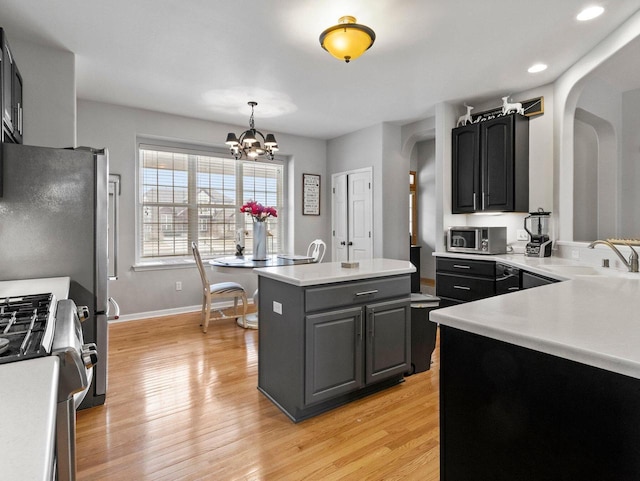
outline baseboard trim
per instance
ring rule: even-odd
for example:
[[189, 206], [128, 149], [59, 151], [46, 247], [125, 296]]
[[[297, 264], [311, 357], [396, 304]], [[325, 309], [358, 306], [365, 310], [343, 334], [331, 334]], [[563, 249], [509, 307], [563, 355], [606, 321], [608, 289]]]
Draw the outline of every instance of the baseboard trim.
[[[110, 319], [107, 323], [113, 323], [126, 322], [146, 319], [156, 317], [162, 317], [201, 311], [202, 305], [194, 305], [192, 306], [186, 306], [175, 308], [154, 311], [150, 311], [130, 314], [122, 315], [117, 319]], [[233, 300], [223, 301], [212, 304], [213, 309], [225, 309], [233, 306]], [[248, 305], [252, 305], [253, 301], [248, 298]]]

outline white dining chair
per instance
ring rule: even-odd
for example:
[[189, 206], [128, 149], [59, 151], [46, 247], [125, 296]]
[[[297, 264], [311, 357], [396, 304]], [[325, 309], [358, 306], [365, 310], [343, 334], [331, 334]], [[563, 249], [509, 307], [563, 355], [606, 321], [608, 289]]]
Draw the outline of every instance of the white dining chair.
[[[211, 314], [211, 303], [213, 299], [226, 298], [234, 298], [234, 315], [230, 316], [222, 315], [213, 319], [222, 319], [242, 317], [243, 328], [246, 328], [247, 303], [247, 297], [245, 289], [239, 283], [231, 282], [210, 283], [206, 272], [196, 243], [194, 241], [191, 246], [194, 258], [199, 271], [202, 283], [203, 295], [201, 317], [203, 332], [206, 334]], [[238, 315], [238, 299], [242, 299], [243, 309], [242, 316]]]
[[320, 239], [315, 239], [317, 240], [312, 241], [309, 246], [307, 252], [307, 256], [313, 258], [314, 262], [322, 262], [326, 250], [326, 246], [325, 242]]

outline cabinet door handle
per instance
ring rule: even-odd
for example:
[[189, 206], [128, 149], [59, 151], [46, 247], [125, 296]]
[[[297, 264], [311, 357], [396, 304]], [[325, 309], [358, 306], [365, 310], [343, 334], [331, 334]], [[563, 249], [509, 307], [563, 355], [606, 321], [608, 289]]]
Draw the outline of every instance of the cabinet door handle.
[[476, 199], [477, 195], [474, 191], [473, 196], [473, 210], [475, 211], [477, 209], [476, 204]]
[[458, 265], [454, 264], [453, 266], [454, 268], [465, 269], [470, 269], [471, 267], [472, 266], [464, 265]]
[[508, 290], [511, 291], [517, 291], [521, 289], [518, 287], [509, 287]]
[[453, 287], [456, 289], [469, 291], [472, 288], [465, 286], [454, 285]]
[[487, 197], [487, 195], [484, 191], [482, 194], [482, 210], [485, 210], [485, 197]]
[[366, 295], [370, 295], [378, 293], [378, 292], [377, 288], [376, 290], [365, 291], [356, 293], [355, 296], [356, 297], [364, 296]]
[[340, 244], [340, 245], [345, 246], [346, 244], [346, 242], [345, 241], [341, 241]]

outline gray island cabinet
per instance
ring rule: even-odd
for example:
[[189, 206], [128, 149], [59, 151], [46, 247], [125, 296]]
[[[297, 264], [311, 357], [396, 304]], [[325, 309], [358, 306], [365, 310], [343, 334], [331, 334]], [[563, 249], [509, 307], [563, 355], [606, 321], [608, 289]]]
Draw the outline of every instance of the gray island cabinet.
[[297, 422], [402, 381], [404, 374], [411, 370], [410, 347], [410, 275], [414, 268], [410, 262], [387, 259], [361, 260], [359, 268], [342, 268], [338, 262], [256, 269], [259, 276], [259, 364], [258, 388], [292, 420]]

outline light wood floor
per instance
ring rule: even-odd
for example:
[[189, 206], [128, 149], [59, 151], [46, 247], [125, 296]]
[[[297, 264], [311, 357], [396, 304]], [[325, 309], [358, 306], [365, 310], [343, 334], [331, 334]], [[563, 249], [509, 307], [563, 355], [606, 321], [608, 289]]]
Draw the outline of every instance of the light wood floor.
[[222, 480], [404, 480], [435, 481], [439, 479], [438, 386], [439, 353], [437, 349], [431, 370], [408, 377], [404, 383], [295, 425], [257, 390], [257, 332], [237, 327], [232, 319], [212, 322], [206, 335], [199, 328], [198, 313], [110, 324], [109, 374], [108, 395], [106, 405], [77, 412], [77, 459], [79, 480]]

